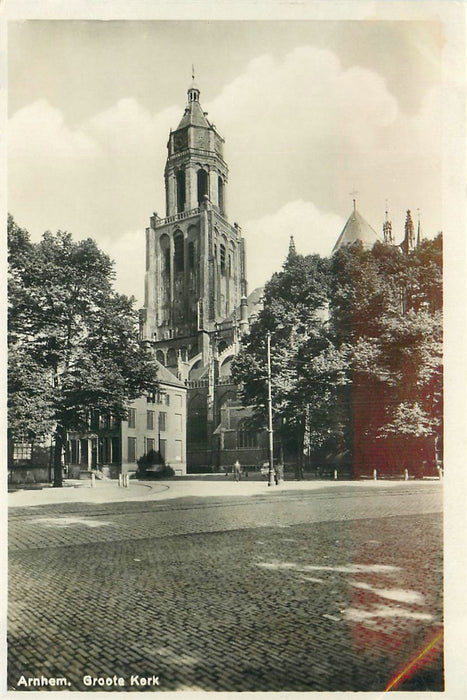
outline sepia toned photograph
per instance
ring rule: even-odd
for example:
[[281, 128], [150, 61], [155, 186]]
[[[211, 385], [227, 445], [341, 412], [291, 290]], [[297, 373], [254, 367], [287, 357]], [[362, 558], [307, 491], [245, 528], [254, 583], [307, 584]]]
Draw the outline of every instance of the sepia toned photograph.
[[[448, 698], [463, 697], [450, 679], [463, 648], [448, 630], [459, 582], [451, 567], [450, 520], [460, 509], [446, 495], [464, 487], [452, 446], [463, 410], [450, 410], [457, 386], [448, 367], [465, 318], [462, 295], [453, 294], [464, 252], [464, 174], [454, 176], [464, 153], [463, 88], [464, 7], [457, 3], [311, 3], [279, 10], [278, 3], [253, 3], [247, 12], [196, 11], [192, 6], [135, 14], [103, 2], [100, 12], [39, 13], [11, 12], [5, 17], [7, 105], [7, 330], [5, 456], [7, 460], [8, 551], [5, 691], [288, 693], [448, 693]], [[451, 332], [446, 319], [459, 318]]]

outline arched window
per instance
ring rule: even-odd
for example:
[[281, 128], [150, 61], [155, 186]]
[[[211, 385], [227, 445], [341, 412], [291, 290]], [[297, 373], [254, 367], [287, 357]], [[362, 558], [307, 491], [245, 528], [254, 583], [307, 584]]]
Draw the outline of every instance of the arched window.
[[188, 349], [186, 346], [182, 346], [179, 351], [181, 360], [184, 362], [187, 362], [188, 358]]
[[177, 355], [175, 349], [171, 348], [170, 348], [167, 353], [167, 366], [170, 367], [176, 367], [178, 364], [177, 359]]
[[228, 276], [231, 277], [232, 277], [232, 257], [229, 253], [228, 260]]
[[158, 350], [156, 353], [156, 359], [160, 364], [165, 365], [165, 358], [164, 354], [162, 350]]
[[183, 212], [185, 207], [185, 194], [186, 190], [185, 179], [185, 170], [178, 170], [176, 173], [176, 180], [177, 190], [176, 194], [177, 200], [177, 212]]
[[219, 209], [222, 214], [224, 213], [224, 183], [221, 177], [219, 175], [218, 180], [218, 203]]
[[220, 268], [221, 274], [225, 275], [226, 269], [226, 249], [224, 244], [220, 244]]
[[184, 243], [183, 234], [177, 233], [174, 237], [174, 266], [175, 272], [184, 272]]
[[204, 196], [208, 194], [208, 175], [206, 171], [202, 169], [199, 169], [197, 175], [197, 184], [198, 198], [198, 202], [200, 205], [203, 201]]
[[256, 429], [253, 427], [248, 419], [244, 419], [238, 426], [237, 431], [237, 447], [240, 449], [252, 448], [256, 448], [258, 443], [258, 435]]

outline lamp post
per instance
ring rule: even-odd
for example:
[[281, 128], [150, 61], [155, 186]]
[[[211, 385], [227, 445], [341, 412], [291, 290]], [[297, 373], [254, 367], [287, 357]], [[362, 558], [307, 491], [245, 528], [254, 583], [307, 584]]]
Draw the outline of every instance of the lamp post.
[[274, 482], [273, 448], [273, 434], [272, 411], [271, 375], [271, 350], [270, 346], [271, 334], [269, 330], [267, 333], [267, 370], [268, 392], [268, 436], [269, 458], [268, 486], [272, 486]]

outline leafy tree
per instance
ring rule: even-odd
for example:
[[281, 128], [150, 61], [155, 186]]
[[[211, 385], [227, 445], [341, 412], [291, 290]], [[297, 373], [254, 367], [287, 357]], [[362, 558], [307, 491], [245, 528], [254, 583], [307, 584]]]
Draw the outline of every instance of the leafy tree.
[[422, 439], [433, 443], [442, 439], [442, 239], [440, 235], [435, 241], [424, 241], [412, 254], [404, 255], [398, 247], [376, 243], [372, 250], [364, 250], [360, 243], [342, 247], [328, 260], [313, 256], [289, 255], [281, 272], [275, 274], [265, 286], [264, 307], [233, 364], [234, 379], [242, 385], [241, 397], [245, 405], [254, 405], [259, 425], [265, 425], [267, 394], [266, 371], [266, 334], [271, 332], [273, 404], [283, 443], [301, 456], [304, 442], [313, 450], [325, 445], [337, 455], [351, 455], [354, 464], [369, 464], [378, 459], [384, 444], [387, 465], [397, 461], [403, 440], [415, 450]]
[[32, 244], [27, 233], [10, 218], [8, 227], [9, 241], [9, 427], [11, 438], [42, 437], [52, 426], [54, 437], [54, 486], [61, 486], [61, 456], [68, 430], [87, 430], [91, 411], [109, 412], [118, 418], [125, 418], [128, 402], [147, 391], [154, 390], [156, 381], [155, 361], [138, 342], [136, 332], [138, 319], [133, 300], [113, 291], [113, 264], [91, 239], [75, 242], [69, 233], [59, 231], [55, 234], [46, 232], [39, 244]]
[[271, 359], [273, 404], [276, 430], [284, 447], [302, 456], [305, 436], [311, 446], [320, 445], [329, 434], [329, 414], [332, 404], [333, 393], [341, 367], [341, 358], [332, 344], [327, 324], [328, 276], [328, 262], [316, 255], [304, 256], [293, 253], [288, 256], [281, 272], [275, 274], [265, 286], [263, 308], [242, 345], [242, 350], [234, 360], [232, 366], [234, 380], [241, 385], [241, 398], [244, 404], [254, 406], [258, 425], [265, 426], [267, 411], [267, 333], [271, 334]]
[[377, 440], [385, 439], [385, 449], [394, 452], [386, 458], [393, 462], [398, 459], [393, 436], [404, 436], [412, 452], [418, 444], [418, 438], [431, 436], [433, 443], [440, 438], [442, 418], [442, 242], [440, 237], [434, 241], [427, 241], [406, 257], [396, 248], [377, 243], [371, 251], [365, 251], [358, 245], [349, 246], [337, 252], [332, 261], [331, 317], [336, 336], [336, 342], [348, 360], [346, 382], [350, 388], [347, 392], [347, 420], [351, 427], [349, 445], [356, 463], [369, 462], [378, 454]]

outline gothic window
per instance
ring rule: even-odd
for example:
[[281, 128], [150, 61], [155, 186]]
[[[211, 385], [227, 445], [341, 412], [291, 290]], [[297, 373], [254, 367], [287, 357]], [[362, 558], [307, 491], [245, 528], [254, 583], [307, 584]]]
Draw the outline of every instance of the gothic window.
[[257, 432], [254, 428], [250, 423], [248, 419], [244, 419], [239, 425], [237, 429], [237, 445], [239, 449], [252, 448], [257, 448]]
[[204, 196], [208, 194], [208, 175], [206, 171], [202, 169], [199, 169], [197, 175], [197, 182], [198, 198], [198, 202], [200, 205], [203, 201]]
[[224, 244], [220, 244], [220, 266], [221, 274], [225, 275], [226, 269], [226, 249]]
[[222, 214], [224, 213], [224, 183], [221, 177], [219, 175], [218, 180], [218, 203], [219, 209]]
[[166, 272], [170, 273], [170, 250], [167, 248], [164, 252], [164, 268]]
[[184, 272], [184, 243], [183, 236], [180, 232], [174, 236], [174, 266], [175, 272]]
[[232, 277], [232, 257], [229, 253], [228, 260], [228, 276], [231, 277]]
[[188, 259], [189, 269], [192, 270], [195, 268], [195, 245], [193, 241], [190, 241], [188, 245]]
[[165, 365], [165, 359], [164, 354], [162, 350], [158, 350], [156, 353], [156, 358], [159, 363], [163, 365]]
[[170, 348], [168, 351], [167, 356], [167, 366], [170, 367], [176, 367], [177, 365], [177, 357], [176, 352], [174, 348]]
[[185, 182], [185, 170], [178, 170], [176, 173], [176, 185], [177, 207], [177, 212], [181, 212], [184, 211], [185, 205], [185, 193], [186, 189]]

